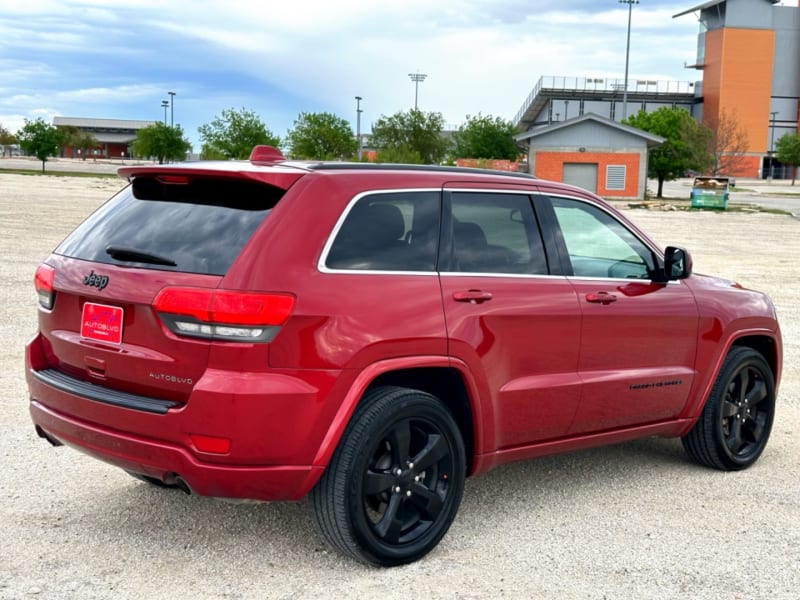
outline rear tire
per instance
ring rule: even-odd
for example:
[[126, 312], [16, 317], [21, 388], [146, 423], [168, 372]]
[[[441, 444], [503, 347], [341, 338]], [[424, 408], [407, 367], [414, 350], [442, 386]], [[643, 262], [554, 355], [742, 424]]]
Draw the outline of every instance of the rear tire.
[[395, 387], [379, 387], [367, 393], [352, 418], [325, 472], [311, 494], [315, 519], [327, 541], [340, 552], [371, 564], [382, 566], [396, 566], [417, 560], [433, 549], [448, 530], [460, 504], [466, 471], [465, 450], [460, 430], [448, 409], [434, 396], [417, 390]]
[[761, 354], [749, 348], [733, 347], [725, 359], [698, 421], [682, 440], [686, 452], [697, 463], [724, 471], [740, 470], [751, 466], [763, 452], [771, 432], [775, 408], [775, 388], [772, 370]]

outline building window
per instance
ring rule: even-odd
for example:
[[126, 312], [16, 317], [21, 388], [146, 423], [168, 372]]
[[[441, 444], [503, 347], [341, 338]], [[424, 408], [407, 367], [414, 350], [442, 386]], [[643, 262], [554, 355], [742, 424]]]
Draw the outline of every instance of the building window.
[[606, 168], [606, 189], [614, 191], [624, 191], [626, 186], [626, 165], [608, 165]]

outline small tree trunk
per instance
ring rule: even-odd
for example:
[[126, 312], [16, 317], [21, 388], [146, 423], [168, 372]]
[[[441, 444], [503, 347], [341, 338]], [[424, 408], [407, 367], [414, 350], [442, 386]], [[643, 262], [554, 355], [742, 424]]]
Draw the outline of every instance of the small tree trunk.
[[659, 174], [658, 181], [657, 198], [663, 198], [663, 189], [664, 177], [660, 175]]
[[45, 171], [45, 167], [46, 161], [44, 160], [42, 160], [42, 172], [44, 175]]
[[796, 165], [794, 165], [793, 170], [793, 175], [792, 184], [790, 184], [794, 187], [797, 174], [797, 170], [798, 166]]

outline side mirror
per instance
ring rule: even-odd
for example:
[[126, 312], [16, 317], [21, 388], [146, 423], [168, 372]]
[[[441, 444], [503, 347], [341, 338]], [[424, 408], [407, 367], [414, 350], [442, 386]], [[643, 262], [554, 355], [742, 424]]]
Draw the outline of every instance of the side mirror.
[[690, 254], [686, 249], [677, 247], [670, 246], [665, 249], [664, 264], [665, 277], [667, 281], [684, 279], [689, 277], [692, 273], [693, 262]]

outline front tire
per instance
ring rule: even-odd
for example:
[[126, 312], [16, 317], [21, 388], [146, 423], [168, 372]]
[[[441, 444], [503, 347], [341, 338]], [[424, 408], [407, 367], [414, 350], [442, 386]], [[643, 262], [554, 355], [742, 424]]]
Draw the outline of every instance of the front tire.
[[395, 387], [379, 387], [367, 393], [352, 418], [327, 469], [311, 493], [315, 519], [328, 542], [341, 552], [368, 563], [381, 566], [396, 566], [417, 560], [433, 549], [447, 532], [460, 504], [466, 471], [465, 450], [460, 430], [448, 409], [434, 396], [417, 390]]
[[771, 432], [775, 408], [775, 388], [772, 370], [761, 354], [749, 348], [734, 346], [727, 355], [698, 421], [682, 440], [685, 450], [694, 461], [706, 466], [725, 471], [740, 470], [751, 466], [763, 452]]

